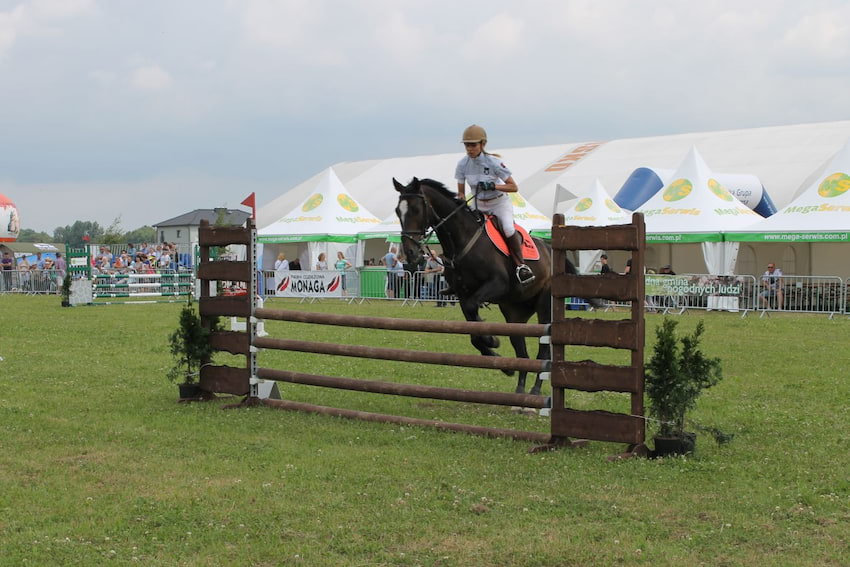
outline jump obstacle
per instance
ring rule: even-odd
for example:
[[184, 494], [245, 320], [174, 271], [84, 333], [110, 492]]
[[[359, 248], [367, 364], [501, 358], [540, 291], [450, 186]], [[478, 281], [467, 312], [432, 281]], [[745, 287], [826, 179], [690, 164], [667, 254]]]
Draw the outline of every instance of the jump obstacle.
[[103, 298], [126, 298], [187, 296], [192, 293], [194, 282], [193, 275], [188, 271], [187, 273], [157, 273], [103, 274], [95, 275], [93, 283], [93, 295], [94, 299]]
[[[645, 228], [642, 215], [634, 214], [631, 224], [602, 227], [564, 227], [563, 215], [555, 215], [552, 232], [554, 273], [552, 283], [553, 321], [550, 325], [482, 322], [433, 321], [342, 315], [260, 308], [255, 293], [237, 297], [212, 296], [216, 281], [245, 282], [247, 289], [256, 290], [256, 231], [251, 218], [244, 227], [214, 227], [203, 221], [199, 230], [200, 260], [197, 277], [201, 281], [199, 307], [203, 324], [209, 328], [213, 316], [245, 317], [245, 332], [220, 331], [210, 334], [213, 349], [246, 356], [246, 368], [205, 364], [200, 370], [200, 385], [203, 391], [247, 396], [244, 403], [260, 403], [271, 407], [379, 422], [433, 427], [492, 437], [506, 437], [540, 444], [537, 450], [580, 444], [582, 439], [626, 443], [628, 448], [620, 456], [645, 455], [644, 384], [644, 258]], [[527, 394], [466, 390], [352, 378], [334, 377], [258, 367], [257, 350], [268, 349], [465, 367], [540, 372], [551, 380], [552, 398]], [[511, 430], [366, 412], [259, 397], [259, 387], [265, 380], [375, 393], [473, 403], [537, 408], [550, 414], [550, 433]], [[399, 331], [533, 337], [551, 342], [551, 361], [333, 344], [285, 338], [259, 337], [256, 332], [258, 319]], [[630, 250], [633, 268], [630, 274], [574, 275], [564, 273], [567, 250]], [[630, 319], [617, 320], [565, 317], [564, 299], [570, 297], [598, 298], [631, 302]], [[612, 391], [630, 394], [630, 413], [624, 414], [598, 410], [578, 410], [566, 407], [566, 390], [590, 392]], [[630, 350], [632, 363], [627, 366], [603, 365], [590, 360], [568, 361], [564, 355], [567, 344]], [[210, 247], [244, 244], [248, 248], [247, 261], [210, 261]]]

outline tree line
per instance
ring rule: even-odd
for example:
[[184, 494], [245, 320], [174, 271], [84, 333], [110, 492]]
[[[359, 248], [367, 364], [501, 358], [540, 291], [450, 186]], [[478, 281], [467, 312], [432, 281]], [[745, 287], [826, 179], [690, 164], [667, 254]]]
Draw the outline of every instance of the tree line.
[[108, 227], [104, 228], [99, 223], [92, 221], [76, 221], [71, 225], [55, 228], [52, 235], [46, 233], [24, 228], [20, 230], [17, 241], [33, 243], [64, 243], [73, 247], [82, 246], [89, 243], [106, 244], [117, 244], [155, 242], [156, 231], [152, 226], [145, 226], [126, 232], [122, 229], [119, 217]]

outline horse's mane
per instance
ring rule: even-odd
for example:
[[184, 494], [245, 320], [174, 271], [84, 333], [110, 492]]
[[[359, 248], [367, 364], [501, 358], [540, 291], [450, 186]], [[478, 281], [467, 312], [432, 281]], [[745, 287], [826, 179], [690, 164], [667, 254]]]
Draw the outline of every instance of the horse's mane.
[[420, 180], [420, 185], [425, 185], [440, 192], [445, 197], [455, 202], [457, 206], [466, 205], [465, 201], [458, 198], [456, 193], [450, 190], [441, 182], [431, 179], [426, 178]]

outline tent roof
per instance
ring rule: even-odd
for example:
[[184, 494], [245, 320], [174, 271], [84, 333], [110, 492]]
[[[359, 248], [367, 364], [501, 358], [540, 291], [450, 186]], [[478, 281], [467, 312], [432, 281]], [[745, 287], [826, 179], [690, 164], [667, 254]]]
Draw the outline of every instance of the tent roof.
[[722, 241], [721, 231], [749, 226], [758, 221], [761, 217], [735, 198], [720, 184], [695, 147], [692, 148], [673, 176], [672, 180], [635, 211], [645, 214], [647, 241], [674, 242], [690, 242]]
[[585, 226], [602, 226], [616, 224], [627, 224], [631, 222], [631, 213], [617, 205], [597, 177], [584, 191], [580, 192], [572, 205], [566, 208], [564, 215], [566, 225]]
[[[503, 156], [518, 183], [521, 195], [543, 214], [549, 216], [555, 212], [554, 205], [558, 184], [575, 193], [597, 179], [615, 195], [632, 172], [639, 167], [674, 169], [693, 145], [697, 145], [714, 170], [726, 174], [752, 174], [760, 179], [778, 208], [784, 207], [803, 189], [808, 187], [828, 161], [850, 137], [850, 120], [842, 121], [613, 140], [606, 142], [576, 142], [554, 145], [492, 150]], [[459, 147], [454, 153], [337, 163], [334, 169], [353, 197], [381, 219], [392, 213], [397, 201], [391, 180], [395, 177], [405, 183], [413, 177], [430, 177], [453, 187], [455, 165], [463, 154]], [[258, 209], [258, 227], [266, 227], [306, 199], [323, 173], [319, 172]]]
[[307, 198], [299, 205], [272, 223], [258, 230], [258, 242], [267, 243], [321, 241], [354, 242], [358, 233], [369, 227], [379, 224], [380, 220], [354, 199], [335, 173], [333, 168], [329, 168], [316, 177]]
[[802, 241], [815, 242], [850, 242], [850, 140], [829, 163], [817, 179], [813, 181], [800, 196], [774, 215], [736, 233], [727, 235], [726, 239], [737, 241], [782, 242]]

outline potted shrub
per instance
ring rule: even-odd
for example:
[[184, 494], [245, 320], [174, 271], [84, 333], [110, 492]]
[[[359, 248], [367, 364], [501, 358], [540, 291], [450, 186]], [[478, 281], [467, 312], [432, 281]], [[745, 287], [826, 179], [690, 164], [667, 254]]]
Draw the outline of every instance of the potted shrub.
[[667, 316], [656, 330], [656, 341], [651, 358], [645, 368], [645, 392], [648, 399], [648, 414], [659, 422], [659, 429], [655, 438], [655, 450], [652, 456], [662, 456], [666, 454], [685, 454], [693, 452], [697, 434], [686, 431], [685, 419], [687, 413], [695, 407], [697, 399], [703, 390], [717, 384], [722, 378], [720, 359], [708, 357], [700, 350], [700, 343], [704, 328], [703, 320], [699, 321], [693, 333], [679, 337], [676, 331], [677, 322]]
[[70, 300], [71, 278], [70, 274], [66, 274], [62, 282], [62, 285], [60, 290], [61, 302], [62, 307], [70, 307]]
[[209, 341], [210, 333], [221, 328], [217, 317], [212, 320], [210, 328], [203, 327], [199, 313], [195, 310], [191, 295], [180, 313], [178, 328], [169, 337], [170, 352], [174, 359], [174, 365], [169, 371], [167, 375], [172, 382], [178, 383], [181, 399], [198, 399], [202, 394], [198, 381], [201, 366], [209, 361], [213, 351]]

